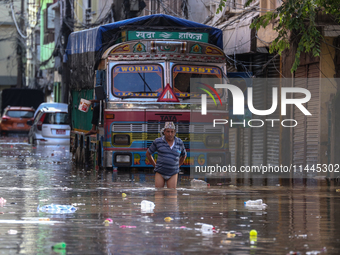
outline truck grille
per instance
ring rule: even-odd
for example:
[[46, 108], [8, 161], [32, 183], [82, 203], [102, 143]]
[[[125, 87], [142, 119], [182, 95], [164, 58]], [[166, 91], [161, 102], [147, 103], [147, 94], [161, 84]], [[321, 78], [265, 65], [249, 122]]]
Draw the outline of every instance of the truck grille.
[[[112, 132], [117, 132], [132, 133], [132, 140], [147, 140], [147, 146], [151, 145], [152, 141], [159, 137], [160, 137], [160, 130], [164, 127], [164, 123], [152, 122], [146, 124], [138, 123], [125, 124], [117, 123], [112, 124]], [[196, 124], [191, 125], [187, 123], [175, 123], [176, 129], [176, 136], [185, 142], [196, 141], [203, 141], [206, 134], [223, 134], [223, 126], [214, 128], [212, 125]]]

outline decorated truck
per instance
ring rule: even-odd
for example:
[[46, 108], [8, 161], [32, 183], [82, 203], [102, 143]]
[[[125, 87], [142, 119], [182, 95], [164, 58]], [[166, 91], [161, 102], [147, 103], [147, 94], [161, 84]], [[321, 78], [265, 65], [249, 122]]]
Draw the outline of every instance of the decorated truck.
[[[209, 149], [219, 149], [224, 155], [228, 155], [228, 125], [212, 128], [212, 115], [202, 115], [199, 89], [194, 93], [190, 91], [190, 78], [214, 78], [223, 84], [226, 70], [226, 58], [222, 50], [222, 31], [216, 28], [167, 15], [158, 14], [129, 19], [100, 26], [95, 28], [74, 32], [69, 36], [67, 50], [67, 61], [70, 72], [70, 95], [72, 131], [71, 138], [71, 150], [74, 154], [74, 159], [77, 165], [92, 164], [97, 167], [118, 169], [118, 171], [132, 168], [143, 169], [152, 167], [145, 156], [146, 150], [159, 135], [166, 121], [174, 121], [176, 128], [177, 136], [183, 140], [187, 151], [187, 158], [183, 166], [184, 171], [193, 163], [204, 164], [217, 162], [225, 164], [214, 154], [209, 158]], [[92, 110], [85, 113], [78, 109], [81, 98], [90, 100], [98, 99], [100, 108], [98, 134], [85, 135], [91, 128]], [[226, 91], [219, 90], [217, 94], [209, 93], [208, 103], [220, 114], [217, 118], [227, 119]], [[203, 153], [193, 153], [189, 147], [193, 142], [204, 148]], [[201, 92], [213, 87], [213, 84], [207, 85], [205, 90], [202, 86]], [[218, 97], [220, 104], [215, 104]], [[157, 154], [153, 157], [157, 160]]]

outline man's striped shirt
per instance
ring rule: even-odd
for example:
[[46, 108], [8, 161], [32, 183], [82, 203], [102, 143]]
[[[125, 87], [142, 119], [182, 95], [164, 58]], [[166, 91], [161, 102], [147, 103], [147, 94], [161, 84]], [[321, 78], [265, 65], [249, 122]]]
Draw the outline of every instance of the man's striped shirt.
[[179, 171], [179, 161], [180, 157], [182, 157], [186, 155], [185, 147], [183, 142], [179, 137], [174, 137], [174, 145], [172, 150], [169, 145], [163, 136], [154, 140], [154, 141], [148, 149], [149, 153], [152, 154], [158, 151], [158, 157], [156, 162], [156, 166], [154, 171], [159, 173], [163, 175], [171, 176], [177, 174]]

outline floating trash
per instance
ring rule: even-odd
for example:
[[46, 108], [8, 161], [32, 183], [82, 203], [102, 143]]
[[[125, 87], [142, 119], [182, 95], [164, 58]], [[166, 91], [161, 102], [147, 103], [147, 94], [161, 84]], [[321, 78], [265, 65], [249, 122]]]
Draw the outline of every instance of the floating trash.
[[66, 243], [65, 242], [61, 242], [59, 243], [58, 243], [52, 246], [52, 249], [66, 249]]
[[205, 188], [207, 187], [211, 185], [206, 182], [202, 180], [193, 179], [190, 183], [191, 183], [191, 187], [196, 188]]
[[173, 220], [174, 219], [170, 217], [166, 217], [165, 216], [164, 221], [169, 222]]
[[141, 212], [144, 213], [153, 213], [154, 207], [155, 209], [155, 204], [153, 202], [145, 200], [144, 199], [141, 203]]
[[3, 205], [8, 201], [2, 197], [0, 199], [0, 205]]
[[136, 228], [136, 226], [131, 226], [121, 225], [120, 228]]
[[263, 203], [262, 199], [257, 199], [259, 200], [249, 200], [245, 202], [244, 203], [245, 207], [249, 209], [259, 210], [263, 210], [267, 208], [267, 205], [264, 203]]
[[62, 214], [73, 213], [77, 210], [74, 206], [70, 205], [65, 205], [53, 204], [49, 204], [51, 205], [47, 205], [40, 207], [38, 206], [37, 210], [43, 212], [45, 212], [55, 214]]
[[19, 232], [16, 230], [8, 230], [8, 234], [13, 235], [15, 235]]
[[306, 255], [316, 255], [321, 254], [321, 251], [310, 251], [306, 252]]
[[252, 229], [249, 233], [250, 236], [257, 236], [257, 231], [253, 229], [253, 231]]
[[197, 229], [195, 230], [199, 230], [203, 233], [201, 234], [206, 234], [210, 235], [211, 234], [216, 233], [216, 230], [214, 226], [209, 224], [201, 223], [195, 223], [195, 225], [201, 225], [201, 228], [199, 229]]
[[236, 236], [235, 231], [228, 231], [230, 232], [226, 232], [227, 238], [234, 238]]

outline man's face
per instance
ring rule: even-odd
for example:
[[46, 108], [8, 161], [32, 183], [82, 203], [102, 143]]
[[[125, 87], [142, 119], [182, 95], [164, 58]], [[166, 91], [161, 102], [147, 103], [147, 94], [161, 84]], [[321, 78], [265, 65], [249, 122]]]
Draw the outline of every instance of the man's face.
[[170, 141], [174, 140], [175, 135], [175, 131], [174, 129], [170, 129], [168, 128], [164, 130], [164, 132], [166, 140]]

